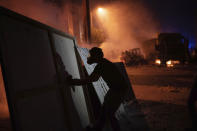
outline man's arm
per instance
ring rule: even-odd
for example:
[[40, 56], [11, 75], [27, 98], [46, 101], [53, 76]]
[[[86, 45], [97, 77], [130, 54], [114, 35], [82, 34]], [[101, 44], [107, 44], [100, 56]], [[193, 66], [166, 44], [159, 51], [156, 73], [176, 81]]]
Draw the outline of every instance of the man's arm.
[[82, 79], [72, 79], [71, 81], [71, 85], [83, 85], [93, 82], [97, 81], [99, 79], [100, 75], [94, 72], [92, 74], [86, 78]]

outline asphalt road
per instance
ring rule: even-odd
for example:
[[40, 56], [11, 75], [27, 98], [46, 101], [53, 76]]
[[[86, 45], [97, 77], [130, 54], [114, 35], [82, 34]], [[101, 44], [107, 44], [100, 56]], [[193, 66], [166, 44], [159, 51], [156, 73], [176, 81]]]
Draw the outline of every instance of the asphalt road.
[[171, 68], [152, 66], [131, 67], [127, 67], [127, 72], [132, 83], [134, 92], [140, 104], [142, 111], [145, 115], [146, 120], [149, 126], [151, 131], [183, 131], [187, 128], [191, 128], [191, 123], [190, 119], [188, 115], [187, 104], [187, 99], [191, 88], [193, 83], [193, 78], [197, 71], [197, 66], [193, 65], [188, 65], [184, 66], [180, 66], [175, 68]]

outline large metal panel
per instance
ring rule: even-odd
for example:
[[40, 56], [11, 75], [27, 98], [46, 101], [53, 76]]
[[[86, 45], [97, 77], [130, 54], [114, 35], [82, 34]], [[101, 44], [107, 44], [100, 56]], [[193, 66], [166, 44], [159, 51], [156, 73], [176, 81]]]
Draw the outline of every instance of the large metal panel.
[[128, 102], [134, 100], [135, 102], [136, 98], [132, 87], [132, 85], [129, 78], [125, 67], [123, 62], [117, 62], [113, 63], [115, 64], [123, 76], [125, 81], [126, 82], [128, 87], [128, 91], [125, 97], [125, 100]]
[[[109, 89], [109, 88], [105, 82], [102, 78], [103, 77], [99, 78], [99, 80], [95, 82], [93, 82], [93, 85], [97, 94], [98, 97], [101, 104], [104, 102], [104, 97]], [[82, 48], [78, 47], [77, 49], [79, 53], [81, 58], [83, 61], [88, 74], [90, 75], [93, 71], [96, 65], [97, 64], [93, 64], [91, 65], [87, 64], [87, 58], [89, 55], [89, 50], [86, 48]]]
[[38, 27], [23, 21], [18, 20], [0, 13], [0, 33], [1, 59], [5, 83], [7, 93], [9, 101], [9, 106], [15, 130], [20, 131], [62, 131], [66, 131], [68, 130], [66, 121], [66, 117], [63, 105], [64, 104], [62, 99], [60, 90], [57, 86], [56, 69], [53, 60], [52, 52], [48, 35], [47, 31]]
[[[54, 33], [55, 34], [52, 34], [56, 51], [60, 56], [67, 72], [73, 76], [73, 78], [80, 78], [79, 70], [78, 68], [78, 64], [75, 52], [75, 45], [73, 39], [70, 39]], [[69, 101], [70, 105], [74, 104], [74, 107], [77, 112], [81, 123], [76, 123], [74, 121], [71, 123], [75, 123], [75, 127], [76, 126], [80, 124], [84, 127], [88, 125], [90, 121], [89, 119], [88, 112], [87, 108], [88, 108], [86, 103], [84, 93], [82, 87], [83, 86], [74, 86], [75, 90], [71, 90], [71, 88], [70, 87], [66, 87], [67, 92], [70, 92], [71, 94], [72, 99], [73, 100]], [[69, 99], [68, 97], [67, 99]], [[73, 110], [72, 108], [71, 110]]]

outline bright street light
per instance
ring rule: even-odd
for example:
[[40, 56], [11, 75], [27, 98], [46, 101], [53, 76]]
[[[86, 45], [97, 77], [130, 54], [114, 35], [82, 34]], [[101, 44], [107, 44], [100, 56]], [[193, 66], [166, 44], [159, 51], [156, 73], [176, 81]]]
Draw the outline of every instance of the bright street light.
[[106, 16], [106, 10], [103, 8], [99, 7], [97, 10], [98, 15], [104, 16], [105, 14]]
[[103, 12], [103, 8], [98, 8], [98, 12], [101, 13]]

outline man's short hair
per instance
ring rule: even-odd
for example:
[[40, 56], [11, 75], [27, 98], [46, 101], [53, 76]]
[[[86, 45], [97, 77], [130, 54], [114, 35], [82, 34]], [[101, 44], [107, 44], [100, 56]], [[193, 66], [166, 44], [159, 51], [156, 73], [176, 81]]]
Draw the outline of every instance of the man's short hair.
[[102, 49], [97, 47], [92, 47], [94, 48], [90, 49], [89, 54], [90, 52], [90, 56], [94, 57], [103, 58], [104, 55]]

